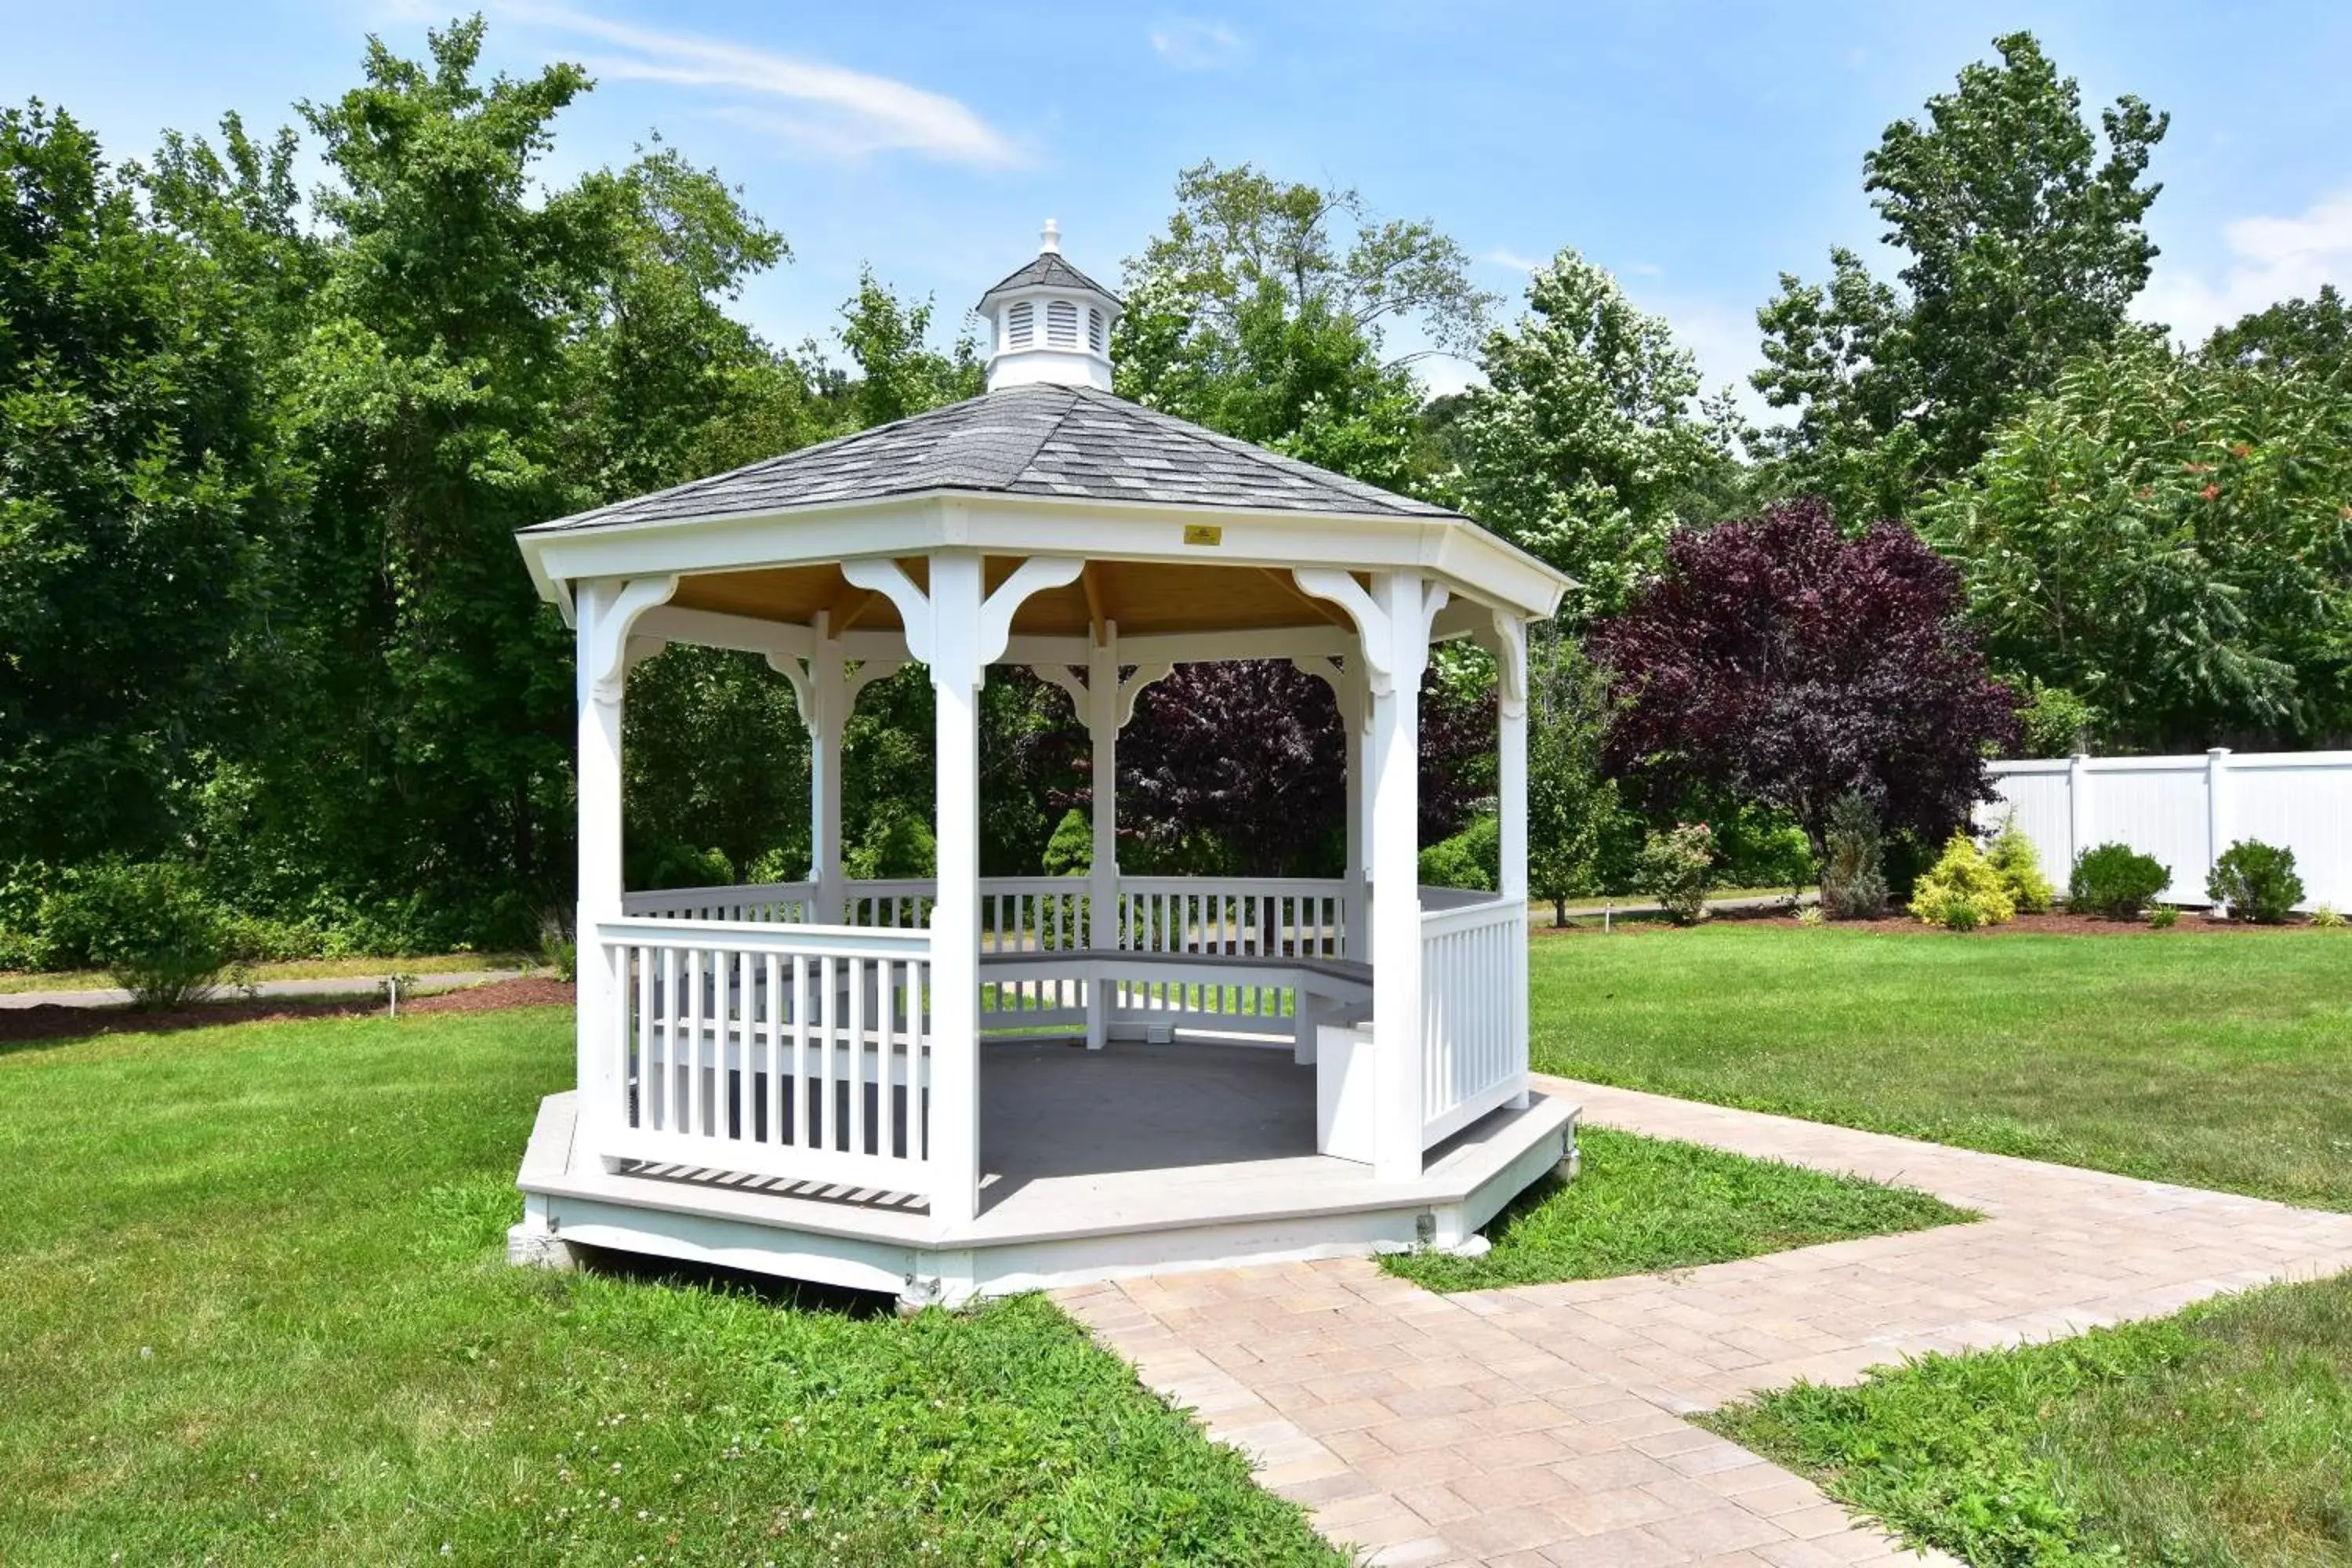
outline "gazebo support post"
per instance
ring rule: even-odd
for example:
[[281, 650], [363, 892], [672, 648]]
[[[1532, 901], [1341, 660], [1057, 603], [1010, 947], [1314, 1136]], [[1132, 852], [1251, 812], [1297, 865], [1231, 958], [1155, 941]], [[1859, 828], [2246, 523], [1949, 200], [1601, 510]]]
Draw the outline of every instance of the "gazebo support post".
[[[1524, 913], [1528, 899], [1528, 687], [1526, 625], [1519, 617], [1496, 612], [1488, 646], [1496, 656], [1498, 708], [1499, 895]], [[1527, 985], [1524, 978], [1512, 989], [1513, 1035], [1523, 1054], [1528, 1034]], [[1509, 1107], [1523, 1110], [1529, 1103], [1529, 1091], [1524, 1080]]]
[[573, 939], [581, 957], [575, 1019], [577, 1121], [593, 1149], [598, 1131], [612, 1124], [616, 1108], [612, 1046], [616, 1025], [617, 983], [609, 956], [596, 939], [598, 922], [619, 919], [623, 912], [623, 712], [630, 626], [644, 611], [666, 601], [676, 587], [675, 576], [625, 580], [603, 579], [580, 583], [574, 593], [575, 682], [577, 703], [577, 900]]
[[1334, 691], [1345, 734], [1345, 854], [1341, 914], [1344, 942], [1340, 956], [1351, 962], [1370, 961], [1369, 889], [1365, 817], [1369, 782], [1367, 775], [1367, 732], [1370, 718], [1370, 696], [1360, 655], [1347, 659]]
[[832, 923], [846, 919], [842, 848], [842, 751], [850, 698], [845, 681], [841, 641], [830, 634], [829, 614], [820, 610], [813, 618], [813, 645], [803, 697], [805, 721], [811, 744], [811, 841], [810, 879], [814, 885], [817, 923]]
[[979, 809], [978, 695], [984, 675], [980, 633], [984, 584], [978, 555], [943, 552], [929, 558], [928, 646], [916, 650], [929, 666], [936, 697], [935, 763], [936, 895], [931, 915], [931, 1050], [929, 1147], [932, 1178], [930, 1213], [935, 1225], [966, 1225], [976, 1215], [980, 1173], [978, 946]]
[[[1104, 621], [1101, 637], [1089, 644], [1086, 706], [1091, 753], [1090, 795], [1090, 854], [1087, 945], [1094, 950], [1112, 950], [1119, 941], [1117, 841], [1117, 739], [1120, 725], [1120, 697], [1116, 622]], [[1100, 1051], [1107, 1045], [1109, 1022], [1108, 983], [1090, 979], [1086, 987], [1086, 1048]]]
[[1418, 817], [1419, 688], [1426, 665], [1432, 595], [1419, 573], [1396, 572], [1373, 574], [1369, 614], [1359, 616], [1370, 680], [1374, 752], [1369, 808], [1370, 865], [1372, 886], [1370, 958], [1374, 977], [1373, 1042], [1377, 1074], [1375, 1171], [1380, 1181], [1417, 1180], [1423, 1169], [1423, 957], [1418, 879]]
[[[1107, 950], [1117, 945], [1117, 740], [1119, 729], [1119, 675], [1116, 622], [1105, 622], [1102, 638], [1089, 645], [1085, 716], [1090, 741], [1090, 849], [1087, 947]], [[1103, 1043], [1090, 1033], [1088, 1046], [1097, 1047]]]

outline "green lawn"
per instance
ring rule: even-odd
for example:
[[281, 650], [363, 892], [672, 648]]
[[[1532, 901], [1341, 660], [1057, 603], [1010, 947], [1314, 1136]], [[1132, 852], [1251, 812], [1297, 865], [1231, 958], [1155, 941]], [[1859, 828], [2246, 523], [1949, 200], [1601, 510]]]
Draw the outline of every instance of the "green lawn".
[[101, 1039], [0, 1055], [0, 1161], [10, 1174], [0, 1234], [0, 1555], [5, 1563], [1005, 1563], [1034, 1561], [1338, 1563], [1293, 1508], [1252, 1486], [1241, 1458], [1212, 1445], [1042, 1299], [913, 1320], [767, 1303], [743, 1292], [506, 1268], [501, 1233], [520, 1209], [511, 1177], [539, 1097], [572, 1076], [570, 1014], [539, 1011], [291, 1023]]
[[1802, 1385], [1717, 1413], [1707, 1422], [1731, 1438], [1815, 1476], [1833, 1497], [1883, 1517], [1913, 1542], [1937, 1544], [1978, 1564], [2041, 1568], [2103, 1562], [2225, 1568], [2314, 1568], [2352, 1561], [2352, 1275], [2201, 1305], [2178, 1317], [2024, 1350], [1923, 1361], [1843, 1390]]
[[1570, 1184], [1548, 1179], [1521, 1196], [1486, 1230], [1494, 1247], [1484, 1258], [1469, 1258], [1433, 1253], [1392, 1256], [1383, 1260], [1389, 1271], [1432, 1289], [1449, 1291], [1649, 1272], [1736, 1259], [1797, 1247], [1969, 1220], [1975, 1216], [1922, 1193], [1677, 1142], [1595, 1128], [1580, 1131], [1580, 1173]]
[[1577, 1078], [2319, 1206], [2352, 1210], [2352, 934], [2341, 931], [2095, 936], [1874, 932], [1781, 921], [1721, 922], [1688, 931], [1652, 928], [1535, 939], [1531, 964], [1534, 1058], [1538, 1068]]

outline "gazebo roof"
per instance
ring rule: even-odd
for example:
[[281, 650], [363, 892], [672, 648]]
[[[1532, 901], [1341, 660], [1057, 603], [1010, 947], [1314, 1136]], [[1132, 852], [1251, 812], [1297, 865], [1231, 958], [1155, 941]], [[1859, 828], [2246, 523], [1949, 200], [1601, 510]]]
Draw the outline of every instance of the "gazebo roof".
[[[945, 491], [1163, 504], [1173, 507], [1465, 521], [1457, 513], [1292, 458], [1084, 385], [1019, 384], [674, 488], [614, 503], [524, 531], [532, 533], [729, 517]], [[1049, 263], [1068, 268], [1048, 253], [1024, 271]]]
[[1008, 292], [1034, 288], [1090, 291], [1114, 305], [1121, 304], [1117, 296], [1064, 259], [1057, 250], [1045, 250], [985, 291], [976, 308], [984, 313], [992, 300]]

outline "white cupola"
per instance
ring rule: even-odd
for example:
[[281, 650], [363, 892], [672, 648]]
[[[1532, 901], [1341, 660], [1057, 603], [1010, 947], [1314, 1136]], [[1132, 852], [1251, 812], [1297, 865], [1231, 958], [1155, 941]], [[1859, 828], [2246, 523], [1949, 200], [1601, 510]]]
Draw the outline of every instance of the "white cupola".
[[1110, 334], [1123, 310], [1118, 299], [1062, 258], [1058, 226], [1050, 217], [1044, 226], [1040, 253], [1033, 261], [999, 282], [983, 295], [977, 309], [989, 321], [994, 342], [987, 365], [987, 390], [1037, 384], [1091, 386], [1108, 392], [1112, 388]]

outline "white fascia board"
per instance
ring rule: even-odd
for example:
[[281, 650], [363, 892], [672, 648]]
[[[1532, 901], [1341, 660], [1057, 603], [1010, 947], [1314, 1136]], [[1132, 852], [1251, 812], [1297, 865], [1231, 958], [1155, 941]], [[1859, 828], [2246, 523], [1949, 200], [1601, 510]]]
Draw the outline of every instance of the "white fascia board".
[[[1552, 615], [1570, 580], [1523, 551], [1470, 523], [1437, 519], [1178, 506], [1156, 502], [938, 492], [923, 495], [721, 517], [607, 525], [517, 536], [543, 595], [561, 604], [564, 584], [589, 577], [709, 572], [829, 563], [857, 557], [918, 555], [938, 548], [968, 548], [992, 554], [1073, 556], [1097, 560], [1259, 566], [1280, 570], [1305, 564], [1362, 570], [1412, 568], [1433, 572], [1476, 597], [1533, 617]], [[1218, 544], [1185, 544], [1187, 528], [1215, 529]]]
[[704, 519], [674, 520], [517, 535], [536, 580], [554, 584], [603, 576], [704, 573], [833, 562], [859, 556], [921, 554], [948, 542], [937, 497], [920, 497]]

